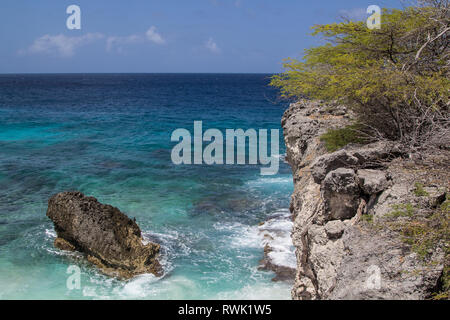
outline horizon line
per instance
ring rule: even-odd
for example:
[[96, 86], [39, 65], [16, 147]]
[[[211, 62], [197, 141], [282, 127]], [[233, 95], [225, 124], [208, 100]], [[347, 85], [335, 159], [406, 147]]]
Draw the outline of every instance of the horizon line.
[[237, 75], [242, 74], [257, 75], [274, 74], [278, 74], [275, 72], [12, 72], [8, 73], [0, 73], [0, 75], [72, 75], [95, 74], [99, 74], [99, 75], [103, 74], [107, 75], [108, 74], [117, 74], [115, 75], [124, 74], [134, 74], [139, 75], [139, 74], [143, 75], [148, 74], [225, 74], [235, 74]]

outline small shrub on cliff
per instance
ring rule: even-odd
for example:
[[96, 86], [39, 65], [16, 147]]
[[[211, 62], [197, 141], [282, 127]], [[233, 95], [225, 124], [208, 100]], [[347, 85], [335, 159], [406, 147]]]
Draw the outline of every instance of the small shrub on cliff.
[[404, 243], [410, 247], [411, 251], [416, 253], [418, 257], [426, 266], [438, 263], [432, 259], [437, 249], [443, 250], [444, 256], [444, 269], [442, 275], [435, 292], [430, 293], [430, 298], [438, 300], [450, 298], [450, 196], [447, 192], [445, 200], [441, 204], [436, 206], [424, 203], [415, 206], [410, 203], [399, 204], [391, 206], [394, 210], [378, 221], [378, 227], [383, 229], [387, 227], [390, 230], [398, 233]]
[[[393, 205], [393, 211], [385, 217], [389, 219], [402, 217], [409, 218], [406, 220], [395, 220], [387, 224], [390, 228], [401, 233], [403, 241], [411, 246], [411, 249], [424, 259], [429, 255], [430, 251], [434, 250], [439, 245], [443, 245], [447, 255], [450, 254], [450, 198], [448, 193], [444, 202], [436, 207], [431, 207], [424, 205], [416, 207], [410, 203]], [[423, 212], [420, 214], [415, 214], [419, 211]]]
[[360, 134], [360, 125], [352, 125], [342, 128], [329, 130], [319, 138], [325, 143], [325, 146], [328, 152], [333, 152], [338, 150], [351, 143], [364, 143], [365, 141]]
[[404, 242], [410, 245], [412, 250], [418, 254], [420, 258], [424, 259], [428, 257], [433, 250], [439, 245], [443, 245], [448, 248], [450, 244], [450, 228], [449, 224], [450, 220], [450, 214], [448, 210], [442, 210], [442, 208], [437, 208], [431, 216], [425, 219], [414, 219], [404, 222], [397, 223], [396, 226], [402, 235]]
[[383, 10], [381, 29], [369, 30], [364, 22], [349, 21], [324, 25], [315, 25], [313, 35], [322, 35], [328, 40], [327, 44], [307, 50], [303, 61], [288, 59], [284, 64], [286, 71], [273, 77], [271, 85], [280, 88], [282, 95], [287, 98], [305, 97], [330, 101], [338, 100], [352, 109], [368, 134], [377, 139], [399, 140], [407, 147], [421, 147], [432, 142], [448, 148], [450, 137], [449, 120], [450, 78], [449, 65], [450, 49], [449, 45], [450, 27], [449, 0], [435, 1], [423, 1], [428, 5], [411, 7], [400, 10]]
[[418, 182], [416, 182], [415, 185], [414, 193], [417, 197], [428, 196], [429, 196], [429, 193], [424, 189], [424, 185]]
[[366, 222], [367, 223], [372, 224], [373, 222], [373, 215], [371, 214], [363, 214], [361, 217], [362, 221]]
[[441, 287], [439, 291], [433, 294], [432, 298], [435, 300], [446, 300], [450, 299], [450, 266], [445, 266], [444, 268], [442, 277], [440, 281], [440, 287]]
[[394, 211], [391, 212], [387, 217], [395, 218], [402, 217], [411, 217], [413, 216], [415, 212], [415, 208], [414, 207], [411, 203], [407, 203], [407, 204], [394, 205], [393, 207]]

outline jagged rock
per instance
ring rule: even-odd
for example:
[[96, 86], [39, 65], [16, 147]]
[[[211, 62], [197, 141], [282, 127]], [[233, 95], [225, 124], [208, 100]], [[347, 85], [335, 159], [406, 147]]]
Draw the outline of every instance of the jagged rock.
[[[286, 160], [291, 164], [292, 168], [299, 169], [306, 166], [309, 166], [311, 162], [325, 150], [319, 137], [329, 129], [347, 125], [349, 121], [343, 113], [335, 110], [341, 111], [347, 108], [338, 105], [331, 107], [320, 101], [301, 100], [301, 101], [291, 104], [284, 114], [282, 120], [286, 149]], [[298, 178], [295, 171], [294, 179]]]
[[395, 143], [381, 142], [380, 142], [360, 146], [351, 145], [341, 150], [336, 151], [332, 153], [319, 156], [311, 165], [312, 174], [316, 183], [320, 183], [330, 171], [343, 167], [360, 168], [375, 168], [384, 167], [384, 162], [389, 159], [398, 156], [402, 154], [399, 147]]
[[349, 151], [354, 157], [358, 158], [358, 163], [366, 168], [371, 167], [382, 167], [384, 166], [383, 162], [390, 160], [403, 155], [402, 151], [398, 144], [391, 142], [380, 141], [375, 143], [370, 144], [361, 146], [357, 146], [356, 148], [350, 148]]
[[[423, 189], [430, 195], [417, 198], [414, 193], [418, 170], [414, 163], [409, 171], [401, 150], [395, 143], [382, 142], [365, 145], [350, 145], [339, 151], [327, 154], [319, 136], [328, 130], [348, 124], [346, 117], [324, 112], [329, 107], [320, 102], [302, 101], [292, 105], [285, 113], [282, 120], [288, 161], [292, 168], [294, 179], [294, 191], [292, 195], [290, 208], [294, 221], [292, 235], [297, 261], [297, 270], [292, 295], [292, 299], [423, 299], [438, 286], [445, 260], [441, 248], [431, 252], [428, 261], [422, 261], [403, 240], [400, 233], [390, 232], [388, 227], [379, 230], [383, 219], [388, 219], [395, 207], [407, 203], [421, 203], [436, 208], [445, 200], [445, 192], [438, 183], [432, 191], [429, 187], [443, 176], [442, 171], [431, 171], [429, 184]], [[371, 274], [378, 265], [381, 276], [381, 286], [367, 285]], [[373, 224], [362, 219], [363, 214], [370, 214], [373, 219]]]
[[[376, 231], [352, 227], [347, 229], [343, 237], [344, 249], [347, 253], [340, 264], [335, 281], [335, 286], [331, 294], [322, 298], [329, 299], [384, 299], [396, 300], [401, 299], [415, 300], [428, 298], [432, 289], [436, 286], [443, 269], [443, 264], [424, 264], [415, 253], [411, 253], [406, 245], [397, 239], [395, 235], [384, 230]], [[441, 249], [433, 253], [432, 261], [443, 261], [444, 253]]]
[[54, 246], [62, 250], [69, 251], [76, 251], [76, 247], [74, 245], [62, 238], [57, 237], [54, 241]]
[[333, 171], [329, 172], [323, 181], [321, 189], [322, 189], [322, 196], [325, 206], [325, 213], [332, 219], [347, 219], [351, 218], [356, 214], [360, 201], [359, 187], [357, 182], [357, 178], [354, 169], [340, 168]]
[[387, 177], [386, 172], [378, 170], [366, 169], [362, 169], [357, 172], [359, 183], [359, 185], [365, 194], [369, 195], [376, 194], [384, 190], [388, 187], [389, 183]]
[[322, 225], [312, 224], [308, 231], [308, 236], [310, 240], [309, 247], [308, 261], [310, 267], [313, 272], [313, 283], [315, 283], [315, 291], [312, 296], [316, 299], [319, 299], [332, 289], [334, 285], [337, 272], [343, 258], [342, 252], [344, 251], [344, 247], [342, 239], [337, 238], [330, 241], [326, 230]]
[[337, 239], [341, 237], [343, 233], [345, 228], [345, 224], [340, 220], [334, 220], [326, 223], [325, 227], [325, 231], [329, 239]]
[[54, 245], [63, 250], [76, 250], [86, 254], [87, 258], [105, 273], [116, 277], [127, 279], [139, 274], [146, 273], [161, 274], [161, 267], [156, 258], [160, 249], [158, 244], [150, 243], [144, 244], [140, 229], [137, 224], [118, 209], [109, 205], [102, 204], [93, 197], [86, 197], [80, 192], [64, 192], [55, 195], [49, 199], [47, 215], [53, 222], [57, 235]]
[[350, 154], [346, 150], [341, 150], [333, 153], [324, 155], [319, 157], [311, 166], [313, 178], [316, 183], [321, 183], [326, 176], [329, 172], [343, 167], [354, 166], [358, 163], [358, 159]]

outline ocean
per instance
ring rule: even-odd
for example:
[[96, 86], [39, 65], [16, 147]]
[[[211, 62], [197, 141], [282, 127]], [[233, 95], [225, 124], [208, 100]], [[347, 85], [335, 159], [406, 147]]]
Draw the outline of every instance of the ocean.
[[[291, 169], [283, 159], [285, 151], [280, 122], [288, 103], [279, 101], [277, 91], [268, 86], [270, 74], [70, 74], [34, 75], [0, 75], [0, 299], [290, 299], [291, 281], [273, 282], [274, 272], [259, 269], [264, 243], [258, 225], [273, 216], [288, 214], [289, 202], [293, 187]], [[103, 202], [117, 207], [138, 223], [146, 239], [162, 244], [161, 261], [165, 271], [164, 277], [141, 275], [126, 282], [107, 277], [91, 266], [79, 254], [63, 252], [53, 247], [55, 234], [52, 222], [46, 217], [47, 201], [52, 194], [71, 190], [78, 190]], [[178, 128], [193, 130], [193, 121], [202, 121], [204, 129], [280, 129], [280, 167], [277, 175], [261, 176], [259, 165], [174, 165], [171, 160], [171, 151], [176, 143], [171, 141], [171, 133]], [[81, 288], [70, 290], [67, 285], [68, 269], [72, 264], [81, 268]], [[291, 244], [283, 243], [292, 250]]]

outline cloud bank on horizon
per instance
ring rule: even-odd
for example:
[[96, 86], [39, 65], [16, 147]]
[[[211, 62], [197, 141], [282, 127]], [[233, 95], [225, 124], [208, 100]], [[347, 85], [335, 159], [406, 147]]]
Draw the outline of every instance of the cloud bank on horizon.
[[[126, 36], [106, 36], [100, 33], [90, 33], [80, 36], [67, 36], [63, 34], [53, 35], [46, 34], [38, 38], [26, 49], [20, 49], [18, 52], [19, 55], [34, 54], [45, 54], [56, 55], [68, 58], [74, 56], [77, 49], [97, 41], [105, 41], [105, 48], [107, 52], [111, 52], [115, 51], [119, 53], [124, 53], [126, 47], [135, 44], [152, 43], [158, 45], [163, 45], [167, 43], [162, 35], [157, 32], [156, 26], [152, 26], [143, 34], [134, 34]], [[210, 52], [216, 54], [220, 54], [221, 50], [211, 36], [204, 43], [204, 47]]]

